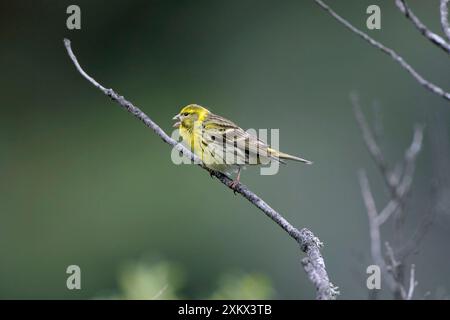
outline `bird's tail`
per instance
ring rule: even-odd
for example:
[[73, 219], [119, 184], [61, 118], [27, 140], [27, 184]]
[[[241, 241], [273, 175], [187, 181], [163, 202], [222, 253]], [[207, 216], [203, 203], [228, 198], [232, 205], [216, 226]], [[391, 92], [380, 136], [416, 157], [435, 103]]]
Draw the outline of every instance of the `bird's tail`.
[[274, 149], [269, 148], [268, 150], [271, 155], [280, 159], [292, 160], [294, 161], [301, 162], [307, 164], [313, 164], [313, 162], [302, 158], [291, 155], [278, 151]]

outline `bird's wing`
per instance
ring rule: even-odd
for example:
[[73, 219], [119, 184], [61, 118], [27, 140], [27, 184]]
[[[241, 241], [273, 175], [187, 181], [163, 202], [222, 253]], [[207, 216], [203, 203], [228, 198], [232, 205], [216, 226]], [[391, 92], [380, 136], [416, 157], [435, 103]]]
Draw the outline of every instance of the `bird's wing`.
[[227, 162], [224, 163], [242, 164], [267, 164], [273, 158], [268, 145], [253, 135], [250, 134], [229, 120], [213, 114], [204, 119], [202, 137], [203, 145], [217, 157]]

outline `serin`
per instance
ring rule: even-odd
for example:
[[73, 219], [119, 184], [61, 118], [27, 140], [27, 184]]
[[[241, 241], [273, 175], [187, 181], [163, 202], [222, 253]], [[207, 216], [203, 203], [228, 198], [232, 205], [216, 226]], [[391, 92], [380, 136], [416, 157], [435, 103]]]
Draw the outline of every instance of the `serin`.
[[200, 158], [207, 168], [227, 174], [231, 172], [237, 172], [236, 180], [235, 178], [229, 187], [235, 188], [239, 182], [240, 178], [241, 168], [250, 165], [264, 165], [272, 161], [285, 162], [282, 160], [291, 160], [308, 164], [313, 164], [308, 160], [281, 152], [272, 148], [264, 142], [244, 130], [231, 121], [218, 115], [214, 114], [207, 109], [199, 105], [191, 104], [184, 107], [173, 119], [177, 121], [173, 126], [178, 128], [184, 143]]

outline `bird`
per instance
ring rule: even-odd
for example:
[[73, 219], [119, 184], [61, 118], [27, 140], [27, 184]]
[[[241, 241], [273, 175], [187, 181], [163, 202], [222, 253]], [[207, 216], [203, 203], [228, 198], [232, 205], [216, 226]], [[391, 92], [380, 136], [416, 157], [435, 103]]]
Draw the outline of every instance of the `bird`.
[[233, 172], [237, 173], [236, 178], [230, 182], [230, 187], [234, 189], [240, 182], [241, 169], [249, 165], [263, 165], [267, 164], [271, 161], [277, 161], [284, 164], [286, 159], [307, 164], [312, 164], [312, 162], [303, 158], [284, 153], [272, 148], [267, 144], [229, 120], [213, 113], [206, 108], [196, 104], [189, 104], [181, 109], [181, 111], [172, 118], [176, 121], [172, 127], [177, 128], [183, 141], [192, 152], [201, 159], [204, 165], [209, 169], [214, 171], [218, 171], [229, 176]]

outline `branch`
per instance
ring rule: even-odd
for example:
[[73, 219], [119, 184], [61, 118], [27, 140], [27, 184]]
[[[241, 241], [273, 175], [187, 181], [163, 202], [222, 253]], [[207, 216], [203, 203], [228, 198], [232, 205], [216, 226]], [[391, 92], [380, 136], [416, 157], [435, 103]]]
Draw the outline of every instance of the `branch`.
[[406, 150], [403, 162], [397, 167], [401, 168], [400, 172], [391, 172], [386, 162], [379, 146], [360, 107], [358, 95], [352, 93], [351, 100], [353, 106], [355, 117], [363, 136], [363, 140], [368, 151], [375, 163], [378, 167], [383, 177], [383, 179], [391, 194], [391, 199], [377, 217], [378, 222], [380, 225], [386, 222], [391, 215], [400, 207], [405, 197], [410, 191], [413, 179], [415, 167], [415, 160], [422, 148], [423, 136], [423, 126], [417, 126], [415, 127], [412, 141], [410, 147]]
[[371, 247], [371, 255], [374, 262], [386, 275], [384, 279], [388, 285], [391, 291], [395, 291], [397, 288], [397, 283], [394, 277], [388, 272], [387, 266], [384, 259], [381, 247], [381, 243], [380, 226], [377, 221], [378, 214], [373, 196], [370, 187], [367, 176], [364, 170], [361, 170], [358, 175], [359, 179], [361, 192], [368, 216], [369, 224], [369, 232]]
[[384, 269], [385, 265], [383, 256], [381, 248], [381, 238], [380, 233], [379, 226], [377, 222], [377, 215], [378, 215], [375, 203], [370, 187], [367, 176], [364, 170], [361, 170], [358, 174], [361, 192], [361, 193], [368, 216], [369, 224], [369, 230], [371, 242], [371, 254], [375, 263], [381, 268]]
[[362, 133], [364, 143], [374, 161], [377, 165], [382, 173], [387, 179], [388, 186], [392, 186], [392, 181], [388, 167], [380, 148], [377, 143], [375, 138], [370, 128], [368, 123], [365, 118], [360, 106], [359, 101], [358, 94], [352, 93], [350, 97], [353, 107], [353, 109], [357, 123]]
[[406, 289], [398, 278], [398, 268], [401, 267], [402, 263], [398, 262], [395, 257], [394, 252], [392, 248], [388, 242], [385, 242], [387, 254], [388, 259], [389, 257], [390, 263], [389, 267], [394, 279], [396, 286], [397, 291], [395, 293], [398, 297], [404, 300], [411, 300], [414, 294], [414, 290], [418, 283], [415, 280], [415, 265], [411, 264], [410, 276], [409, 287], [408, 292]]
[[207, 171], [225, 185], [240, 194], [263, 212], [293, 238], [299, 244], [301, 249], [307, 256], [301, 261], [308, 276], [308, 277], [315, 287], [317, 299], [334, 299], [339, 293], [334, 285], [330, 281], [325, 266], [324, 260], [320, 252], [321, 242], [312, 232], [305, 228], [299, 230], [293, 226], [280, 214], [272, 208], [262, 199], [250, 190], [245, 185], [239, 184], [233, 189], [231, 185], [232, 180], [220, 172], [212, 171], [205, 167], [198, 157], [180, 143], [176, 141], [169, 136], [141, 110], [111, 89], [107, 89], [86, 73], [82, 68], [72, 50], [70, 40], [64, 38], [64, 43], [68, 54], [78, 71], [83, 77], [127, 111], [140, 120], [166, 143], [172, 146], [195, 163]]
[[401, 264], [396, 258], [393, 250], [389, 243], [386, 240], [385, 244], [386, 250], [386, 254], [388, 261], [388, 265], [387, 270], [388, 268], [389, 274], [393, 276], [392, 277], [394, 285], [393, 289], [390, 290], [394, 293], [394, 297], [398, 297], [404, 300], [405, 300], [407, 295], [402, 283], [400, 279], [399, 278], [399, 274], [402, 272], [399, 270], [402, 266], [402, 262]]
[[450, 27], [448, 17], [448, 6], [449, 0], [441, 0], [440, 3], [440, 9], [441, 25], [445, 35], [450, 41]]
[[413, 264], [411, 265], [410, 276], [410, 281], [408, 293], [406, 297], [406, 300], [411, 300], [413, 296], [415, 287], [416, 287], [418, 283], [415, 280], [415, 265]]
[[403, 174], [396, 184], [396, 192], [394, 193], [392, 198], [380, 214], [379, 213], [378, 220], [381, 225], [397, 210], [402, 203], [406, 195], [410, 192], [413, 180], [415, 169], [415, 162], [418, 155], [422, 148], [423, 138], [423, 127], [417, 125], [414, 130], [413, 138], [410, 147], [406, 150], [403, 163]]
[[[443, 50], [447, 53], [450, 53], [450, 45], [440, 36], [434, 33], [422, 23], [420, 19], [414, 14], [407, 4], [405, 0], [396, 0], [395, 3], [398, 9], [404, 14], [406, 18], [410, 20], [417, 29], [421, 32], [423, 36]], [[442, 3], [441, 5], [441, 11], [442, 9]]]
[[385, 46], [354, 26], [349, 22], [339, 15], [337, 13], [321, 0], [314, 0], [319, 6], [327, 12], [334, 18], [342, 24], [351, 31], [369, 43], [369, 44], [387, 54], [412, 76], [418, 83], [430, 91], [447, 100], [450, 100], [450, 93], [446, 92], [440, 87], [434, 84], [427, 80], [421, 75], [408, 63], [398, 54], [394, 50], [390, 48]]
[[384, 280], [396, 298], [407, 300], [412, 298], [416, 284], [415, 277], [415, 266], [411, 265], [410, 282], [408, 290], [404, 285], [404, 262], [407, 255], [418, 246], [432, 221], [432, 215], [424, 216], [421, 223], [411, 238], [400, 251], [399, 258], [395, 257], [394, 251], [387, 241], [385, 242], [386, 250], [386, 259], [383, 255], [381, 244], [381, 235], [380, 228], [395, 212], [394, 221], [395, 233], [397, 237], [403, 230], [403, 218], [405, 199], [411, 188], [414, 175], [416, 159], [422, 148], [423, 138], [423, 126], [415, 126], [411, 144], [405, 152], [404, 157], [400, 164], [396, 166], [394, 170], [390, 170], [383, 154], [367, 121], [362, 112], [357, 94], [352, 94], [351, 99], [354, 109], [355, 117], [361, 131], [365, 145], [382, 175], [384, 181], [390, 190], [390, 200], [382, 211], [378, 213], [366, 173], [362, 169], [359, 174], [360, 188], [368, 216], [369, 224], [369, 231], [372, 259], [384, 273]]

